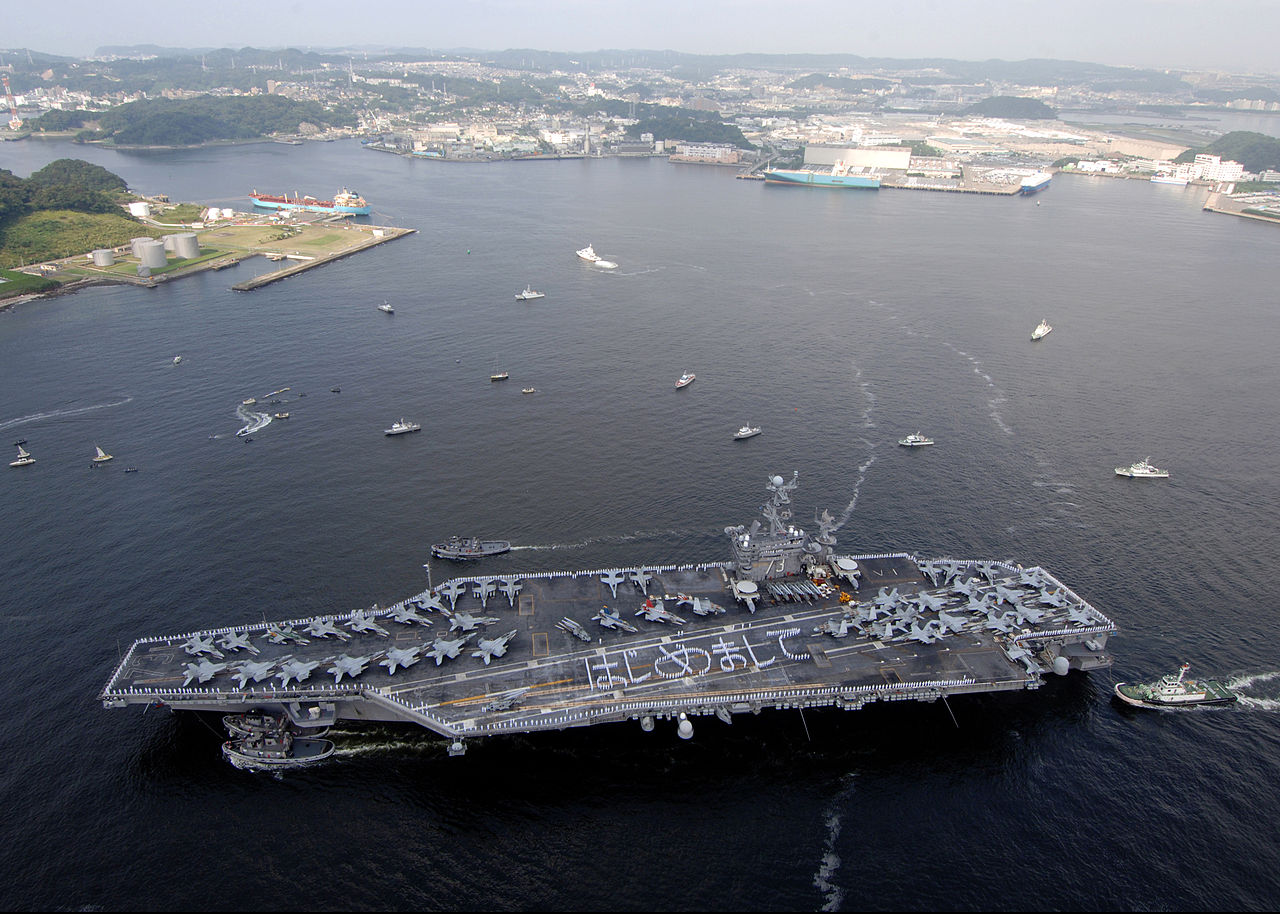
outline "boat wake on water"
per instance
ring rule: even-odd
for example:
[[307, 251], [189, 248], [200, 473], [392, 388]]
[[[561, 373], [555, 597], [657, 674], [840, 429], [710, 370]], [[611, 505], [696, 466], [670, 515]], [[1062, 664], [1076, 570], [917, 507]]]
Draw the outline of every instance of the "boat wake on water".
[[[850, 501], [840, 516], [834, 530], [838, 531], [848, 521], [856, 507], [861, 486], [865, 480], [867, 471], [874, 464], [876, 444], [872, 439], [862, 438], [862, 442], [868, 446], [868, 457], [859, 465]], [[877, 403], [876, 397], [869, 382], [863, 379], [861, 369], [855, 364], [853, 368], [854, 373], [853, 377], [858, 386], [865, 401], [865, 405], [860, 415], [860, 423], [862, 428], [870, 430], [877, 426], [872, 417]]]
[[128, 396], [120, 400], [83, 407], [50, 410], [8, 420], [0, 421], [0, 431], [32, 422], [51, 419], [59, 419], [104, 409], [125, 405], [133, 400], [133, 396]]
[[836, 848], [836, 844], [841, 832], [842, 820], [842, 807], [853, 792], [854, 775], [848, 775], [848, 786], [841, 790], [830, 806], [824, 813], [824, 822], [827, 833], [823, 846], [821, 859], [817, 870], [814, 875], [813, 884], [825, 896], [821, 911], [837, 911], [842, 909], [845, 896], [844, 890], [833, 882], [842, 862]]
[[242, 404], [236, 408], [236, 416], [246, 423], [235, 435], [242, 437], [257, 431], [271, 423], [273, 418], [270, 413], [262, 413], [252, 412]]
[[605, 544], [615, 544], [654, 539], [664, 539], [689, 535], [695, 531], [667, 529], [666, 530], [636, 531], [630, 534], [607, 535], [589, 538], [578, 542], [512, 546], [511, 551], [552, 551], [576, 549]]
[[[1238, 695], [1237, 708], [1267, 711], [1280, 711], [1280, 687], [1273, 686], [1271, 696], [1256, 693], [1263, 691], [1255, 687], [1267, 683], [1280, 683], [1280, 670], [1261, 673], [1247, 674], [1231, 678], [1224, 685]], [[1249, 694], [1251, 690], [1255, 694]]]
[[983, 379], [990, 395], [987, 402], [989, 414], [995, 424], [1008, 435], [1014, 435], [1013, 429], [1007, 425], [1000, 410], [1001, 406], [1008, 401], [1003, 390], [996, 384], [985, 370], [981, 360], [960, 349], [948, 341], [943, 344], [970, 363], [974, 374]]

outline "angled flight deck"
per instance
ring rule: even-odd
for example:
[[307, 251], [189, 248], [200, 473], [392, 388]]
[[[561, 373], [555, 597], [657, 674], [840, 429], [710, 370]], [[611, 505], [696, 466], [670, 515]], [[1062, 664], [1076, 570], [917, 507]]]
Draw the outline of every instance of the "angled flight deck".
[[677, 717], [686, 736], [689, 716], [825, 706], [855, 709], [875, 700], [933, 700], [950, 695], [1038, 688], [1046, 674], [1110, 667], [1106, 644], [1115, 624], [1047, 571], [999, 562], [964, 559], [923, 559], [903, 553], [848, 555], [837, 552], [832, 518], [825, 512], [814, 537], [792, 524], [790, 497], [799, 480], [768, 479], [769, 500], [751, 527], [729, 527], [730, 562], [457, 577], [388, 608], [140, 639], [131, 646], [100, 695], [105, 707], [161, 702], [176, 709], [234, 711], [260, 708], [287, 715], [299, 727], [338, 719], [410, 721], [451, 738], [460, 752], [466, 739], [638, 719], [648, 730], [656, 719]]

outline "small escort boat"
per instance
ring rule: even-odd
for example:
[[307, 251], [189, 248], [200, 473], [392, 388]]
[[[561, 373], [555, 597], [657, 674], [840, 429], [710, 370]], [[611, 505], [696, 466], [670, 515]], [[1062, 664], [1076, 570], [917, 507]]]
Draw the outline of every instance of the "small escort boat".
[[523, 301], [545, 298], [545, 294], [531, 289], [531, 286], [527, 286], [523, 291], [515, 295], [515, 299]]
[[434, 556], [457, 561], [474, 560], [511, 551], [511, 544], [507, 541], [481, 541], [474, 537], [461, 537], [454, 535], [445, 542], [431, 545], [431, 551]]
[[106, 453], [101, 447], [95, 446], [96, 455], [92, 458], [93, 464], [104, 463], [113, 459], [113, 456]]
[[686, 387], [696, 379], [696, 375], [691, 372], [684, 372], [675, 384], [675, 389], [680, 389]]
[[505, 381], [510, 377], [507, 371], [495, 371], [490, 377], [491, 382]]
[[407, 422], [402, 418], [393, 423], [392, 427], [384, 430], [384, 434], [389, 436], [401, 435], [422, 430], [419, 423]]
[[377, 306], [377, 309], [385, 313], [390, 314], [394, 314], [394, 308], [388, 303], [385, 302], [381, 305]]
[[232, 765], [243, 770], [276, 770], [302, 767], [322, 761], [333, 755], [335, 748], [333, 741], [325, 739], [294, 737], [292, 733], [286, 731], [282, 733], [258, 734], [224, 742], [222, 751]]
[[1128, 467], [1117, 467], [1115, 471], [1117, 475], [1135, 478], [1167, 478], [1170, 473], [1166, 470], [1159, 469], [1151, 465], [1149, 456]]
[[577, 251], [576, 253], [579, 258], [592, 263], [598, 262], [601, 258], [595, 253], [592, 245], [588, 244], [586, 248]]
[[900, 446], [911, 447], [929, 446], [934, 444], [934, 440], [926, 437], [918, 431], [898, 441]]
[[733, 438], [736, 440], [743, 440], [761, 434], [762, 429], [759, 427], [752, 427], [748, 425], [743, 425], [738, 431], [734, 433]]
[[183, 357], [179, 355], [174, 357], [172, 364], [176, 365], [181, 363]]
[[1177, 674], [1167, 674], [1155, 683], [1147, 684], [1118, 683], [1113, 691], [1120, 700], [1137, 707], [1164, 709], [1183, 708], [1206, 704], [1220, 705], [1232, 703], [1238, 700], [1238, 696], [1219, 681], [1213, 680], [1195, 680], [1184, 678], [1190, 663], [1184, 663]]
[[278, 412], [274, 414], [273, 418], [279, 420], [285, 420], [290, 418], [290, 412]]
[[1033, 332], [1031, 338], [1032, 341], [1037, 341], [1041, 339], [1051, 332], [1053, 328], [1049, 325], [1047, 321], [1042, 320], [1037, 326]]
[[536, 393], [536, 389], [531, 387], [521, 389], [523, 394], [531, 394]]
[[35, 460], [19, 443], [17, 459], [9, 463], [9, 467], [19, 467], [34, 464]]
[[251, 406], [257, 404], [257, 398], [252, 397], [242, 400], [242, 406]]
[[[285, 715], [275, 716], [256, 709], [244, 713], [224, 715], [221, 721], [233, 739], [279, 734], [290, 731], [291, 727], [289, 717]], [[308, 737], [322, 737], [327, 734], [329, 726], [308, 727], [305, 732]]]

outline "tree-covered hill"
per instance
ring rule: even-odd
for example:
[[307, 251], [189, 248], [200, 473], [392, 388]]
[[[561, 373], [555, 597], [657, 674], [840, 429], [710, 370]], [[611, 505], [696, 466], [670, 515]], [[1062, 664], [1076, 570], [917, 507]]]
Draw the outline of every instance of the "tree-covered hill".
[[205, 96], [188, 99], [154, 99], [132, 102], [110, 109], [97, 117], [99, 130], [81, 134], [79, 138], [106, 140], [119, 145], [185, 146], [220, 140], [247, 140], [278, 133], [297, 134], [304, 122], [318, 127], [355, 122], [350, 112], [328, 111], [315, 102], [301, 102], [275, 95], [245, 96]]
[[1053, 108], [1036, 99], [1014, 96], [992, 96], [966, 108], [962, 113], [1021, 120], [1038, 119], [1057, 119], [1057, 115]]
[[1205, 153], [1217, 155], [1224, 159], [1240, 162], [1247, 171], [1254, 172], [1265, 170], [1280, 170], [1280, 139], [1260, 133], [1245, 131], [1236, 131], [1224, 135], [1207, 146], [1199, 149], [1190, 149], [1181, 154], [1175, 161], [1180, 162], [1193, 162], [1196, 154]]

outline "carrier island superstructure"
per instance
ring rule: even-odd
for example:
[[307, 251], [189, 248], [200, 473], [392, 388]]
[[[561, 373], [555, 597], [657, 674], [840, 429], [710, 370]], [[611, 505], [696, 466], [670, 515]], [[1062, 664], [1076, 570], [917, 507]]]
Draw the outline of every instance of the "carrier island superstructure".
[[838, 552], [834, 519], [824, 511], [812, 536], [794, 522], [791, 498], [799, 477], [770, 476], [761, 520], [728, 528], [729, 562], [455, 577], [390, 607], [144, 638], [132, 643], [99, 696], [106, 708], [162, 703], [178, 710], [235, 711], [256, 708], [287, 716], [300, 728], [342, 719], [412, 722], [446, 737], [455, 755], [477, 738], [635, 720], [648, 731], [660, 720], [674, 720], [680, 737], [692, 735], [692, 717], [815, 707], [857, 709], [877, 701], [934, 701], [947, 696], [1038, 688], [1046, 675], [1110, 667], [1106, 643], [1115, 623], [1046, 570], [1004, 562], [891, 553], [851, 555]]

